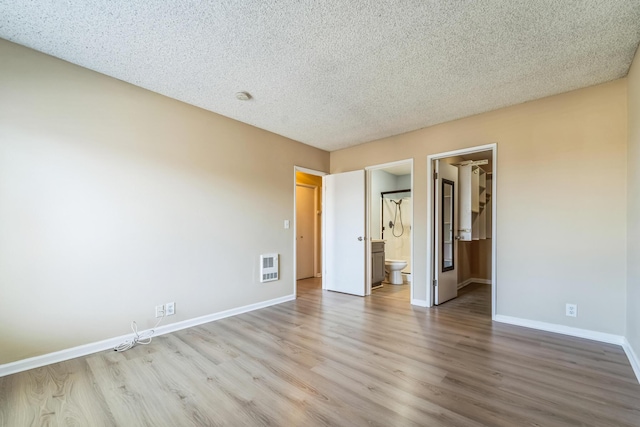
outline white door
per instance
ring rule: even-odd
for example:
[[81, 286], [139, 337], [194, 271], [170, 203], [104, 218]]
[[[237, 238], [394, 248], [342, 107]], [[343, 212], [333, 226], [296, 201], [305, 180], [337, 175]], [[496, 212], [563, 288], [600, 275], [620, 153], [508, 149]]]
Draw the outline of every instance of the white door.
[[302, 185], [296, 185], [296, 279], [298, 280], [315, 276], [314, 268], [315, 244], [314, 222], [316, 217], [315, 212], [315, 196], [316, 188]]
[[325, 237], [325, 272], [323, 276], [326, 289], [361, 296], [365, 295], [365, 174], [363, 170], [323, 176], [323, 186], [325, 193], [324, 209], [325, 225], [324, 229]]
[[434, 180], [434, 222], [435, 237], [433, 251], [434, 255], [435, 305], [440, 304], [457, 297], [457, 286], [458, 282], [457, 271], [458, 254], [457, 247], [456, 230], [458, 226], [458, 209], [457, 205], [458, 189], [458, 168], [443, 161], [435, 160], [435, 169], [438, 178]]

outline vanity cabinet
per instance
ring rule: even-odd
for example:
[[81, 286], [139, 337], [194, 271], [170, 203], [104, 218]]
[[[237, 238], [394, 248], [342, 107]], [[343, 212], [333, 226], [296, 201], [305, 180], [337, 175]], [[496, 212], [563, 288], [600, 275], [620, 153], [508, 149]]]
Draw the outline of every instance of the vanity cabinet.
[[371, 245], [372, 263], [372, 288], [382, 286], [382, 282], [385, 277], [385, 251], [384, 247], [385, 243], [384, 241], [372, 241]]

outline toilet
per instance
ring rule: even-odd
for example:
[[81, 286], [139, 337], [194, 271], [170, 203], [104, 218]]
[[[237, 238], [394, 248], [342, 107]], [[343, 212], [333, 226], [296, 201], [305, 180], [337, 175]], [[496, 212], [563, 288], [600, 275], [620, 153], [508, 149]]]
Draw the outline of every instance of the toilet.
[[385, 259], [385, 268], [388, 274], [388, 280], [390, 284], [397, 285], [403, 285], [403, 280], [401, 272], [407, 265], [407, 261], [401, 260]]

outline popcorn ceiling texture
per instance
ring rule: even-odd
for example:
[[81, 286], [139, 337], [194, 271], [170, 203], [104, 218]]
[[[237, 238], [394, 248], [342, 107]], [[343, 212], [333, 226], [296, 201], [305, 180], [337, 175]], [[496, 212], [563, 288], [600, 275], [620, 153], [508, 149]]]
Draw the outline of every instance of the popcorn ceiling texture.
[[[329, 151], [483, 112], [615, 79], [626, 76], [640, 38], [640, 2], [636, 0], [565, 1], [549, 0], [428, 1], [304, 0], [298, 1], [248, 0], [197, 1], [177, 0], [0, 0], [0, 37], [139, 86]], [[254, 99], [244, 102], [234, 98], [237, 91], [248, 91]]]

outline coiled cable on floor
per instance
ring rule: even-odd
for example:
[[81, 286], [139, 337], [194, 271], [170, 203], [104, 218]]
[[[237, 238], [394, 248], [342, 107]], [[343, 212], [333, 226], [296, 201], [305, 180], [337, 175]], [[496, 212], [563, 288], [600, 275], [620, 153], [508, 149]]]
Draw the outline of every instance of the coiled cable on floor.
[[162, 315], [153, 328], [139, 334], [137, 324], [135, 321], [132, 321], [131, 326], [134, 336], [130, 339], [126, 340], [120, 344], [114, 347], [114, 351], [120, 352], [128, 350], [135, 346], [139, 344], [144, 345], [150, 344], [156, 328], [164, 318], [165, 316], [164, 310]]

